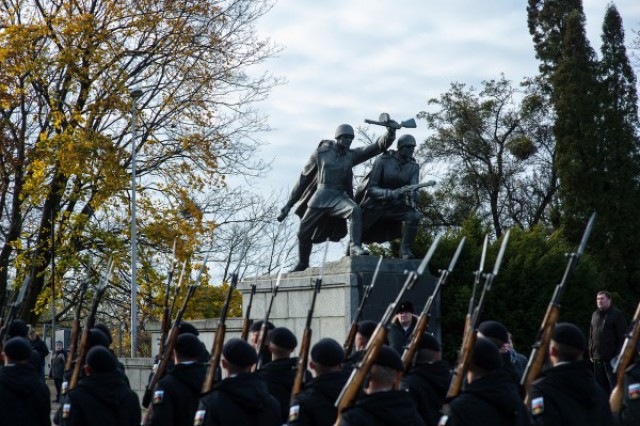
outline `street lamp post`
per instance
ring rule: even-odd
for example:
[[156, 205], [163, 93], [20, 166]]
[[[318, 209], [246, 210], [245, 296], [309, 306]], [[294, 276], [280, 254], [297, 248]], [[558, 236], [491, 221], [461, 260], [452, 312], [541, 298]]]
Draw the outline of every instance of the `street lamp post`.
[[136, 357], [137, 353], [137, 281], [136, 277], [137, 269], [137, 244], [136, 221], [136, 123], [137, 101], [143, 94], [142, 90], [138, 88], [131, 88], [130, 93], [132, 101], [132, 109], [131, 113], [132, 117], [131, 142], [131, 175], [132, 179], [131, 202], [131, 296], [131, 358]]

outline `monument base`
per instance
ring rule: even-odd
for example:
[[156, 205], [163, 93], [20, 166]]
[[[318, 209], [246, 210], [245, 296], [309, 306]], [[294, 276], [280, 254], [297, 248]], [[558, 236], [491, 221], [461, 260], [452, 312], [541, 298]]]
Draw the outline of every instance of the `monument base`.
[[[318, 294], [312, 324], [312, 343], [329, 336], [342, 344], [345, 340], [363, 294], [365, 286], [370, 285], [379, 258], [375, 256], [353, 256], [327, 263], [324, 268], [321, 289]], [[270, 321], [276, 325], [289, 328], [296, 336], [301, 337], [304, 329], [315, 282], [320, 272], [320, 267], [311, 267], [304, 271], [282, 274], [277, 295], [274, 301], [270, 315]], [[382, 316], [390, 303], [395, 300], [407, 277], [405, 271], [417, 270], [421, 260], [383, 259], [377, 279], [363, 310], [362, 319], [378, 321]], [[256, 284], [256, 293], [252, 304], [251, 318], [255, 321], [264, 319], [276, 281], [276, 276], [265, 275], [256, 277], [247, 277], [238, 284], [238, 289], [243, 295], [243, 313], [248, 303], [252, 284]], [[436, 279], [429, 271], [425, 271], [401, 300], [412, 300], [418, 315], [435, 288]], [[440, 337], [439, 322], [439, 298], [432, 309], [429, 330]]]

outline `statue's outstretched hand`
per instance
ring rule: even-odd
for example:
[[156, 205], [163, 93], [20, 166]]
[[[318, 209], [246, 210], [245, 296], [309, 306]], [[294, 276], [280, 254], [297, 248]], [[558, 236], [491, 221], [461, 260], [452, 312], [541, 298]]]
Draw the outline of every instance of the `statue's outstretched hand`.
[[282, 222], [287, 216], [291, 208], [290, 206], [286, 205], [281, 209], [281, 210], [280, 214], [277, 216], [277, 220], [278, 222]]

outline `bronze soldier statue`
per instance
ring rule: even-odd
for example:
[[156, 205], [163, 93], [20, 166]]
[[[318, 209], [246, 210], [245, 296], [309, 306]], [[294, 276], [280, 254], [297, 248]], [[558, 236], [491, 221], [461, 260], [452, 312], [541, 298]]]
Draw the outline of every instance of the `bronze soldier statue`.
[[[411, 248], [416, 236], [421, 215], [415, 207], [418, 195], [416, 189], [411, 190], [410, 185], [419, 185], [419, 167], [413, 156], [416, 144], [416, 139], [412, 135], [404, 134], [397, 141], [397, 151], [387, 151], [377, 158], [369, 174], [363, 179], [356, 192], [355, 199], [361, 205], [363, 218], [362, 239], [366, 243], [391, 241], [402, 236], [400, 251], [400, 256], [405, 259], [413, 259], [414, 255]], [[424, 186], [430, 185], [436, 182], [430, 182]]]
[[347, 234], [345, 219], [350, 219], [350, 254], [355, 255], [365, 255], [369, 253], [361, 246], [362, 219], [360, 206], [353, 200], [353, 167], [388, 149], [395, 139], [395, 128], [400, 126], [394, 121], [389, 119], [386, 134], [379, 138], [376, 143], [363, 147], [349, 149], [355, 136], [353, 127], [347, 124], [338, 125], [335, 135], [335, 141], [322, 140], [306, 164], [291, 194], [290, 198], [277, 217], [278, 221], [283, 221], [296, 202], [301, 202], [295, 213], [302, 218], [298, 234], [299, 246], [299, 262], [291, 271], [301, 271], [308, 268], [313, 243], [319, 243], [327, 240], [338, 241]]

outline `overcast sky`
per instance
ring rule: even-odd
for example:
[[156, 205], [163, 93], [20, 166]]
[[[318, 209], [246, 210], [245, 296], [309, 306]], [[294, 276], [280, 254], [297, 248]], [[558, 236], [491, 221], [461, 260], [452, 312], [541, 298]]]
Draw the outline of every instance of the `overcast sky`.
[[[526, 0], [450, 0], [446, 1], [412, 0], [383, 1], [377, 0], [278, 0], [272, 10], [257, 23], [260, 36], [269, 38], [284, 49], [279, 55], [260, 67], [286, 79], [287, 83], [274, 89], [267, 100], [257, 106], [268, 117], [272, 131], [259, 136], [266, 144], [258, 155], [273, 163], [271, 170], [263, 180], [251, 183], [239, 182], [248, 189], [258, 190], [265, 196], [272, 191], [284, 191], [288, 194], [312, 151], [321, 139], [333, 139], [335, 129], [341, 122], [363, 127], [365, 118], [376, 119], [381, 112], [387, 112], [398, 121], [413, 117], [426, 108], [428, 99], [438, 97], [449, 89], [451, 82], [457, 81], [477, 88], [483, 80], [498, 79], [502, 73], [515, 83], [537, 74], [538, 64], [527, 27]], [[594, 49], [599, 51], [602, 25], [607, 0], [584, 0], [588, 35]], [[640, 0], [617, 0], [616, 4], [625, 24], [627, 44], [636, 37], [631, 31], [640, 29]], [[427, 137], [425, 121], [418, 121], [418, 128], [409, 131], [420, 141]], [[330, 260], [343, 256], [346, 238], [336, 247], [332, 246]], [[299, 218], [288, 218], [287, 223], [298, 226]], [[421, 180], [439, 179], [422, 173]], [[378, 135], [385, 129], [370, 126]], [[317, 252], [311, 264], [319, 263]], [[354, 148], [363, 142], [354, 141]]]

